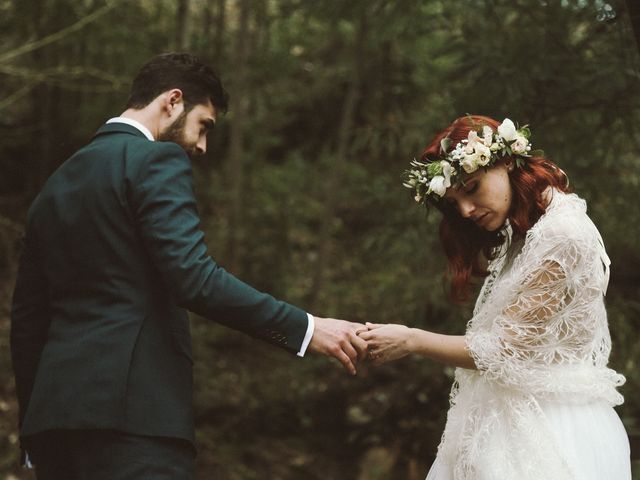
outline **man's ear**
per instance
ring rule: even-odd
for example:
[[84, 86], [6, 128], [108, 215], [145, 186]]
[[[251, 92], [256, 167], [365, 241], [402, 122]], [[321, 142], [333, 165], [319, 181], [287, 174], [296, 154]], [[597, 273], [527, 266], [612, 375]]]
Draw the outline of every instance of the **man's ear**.
[[179, 106], [183, 104], [183, 93], [179, 88], [175, 88], [166, 92], [165, 96], [164, 107], [167, 111], [170, 116], [174, 113]]

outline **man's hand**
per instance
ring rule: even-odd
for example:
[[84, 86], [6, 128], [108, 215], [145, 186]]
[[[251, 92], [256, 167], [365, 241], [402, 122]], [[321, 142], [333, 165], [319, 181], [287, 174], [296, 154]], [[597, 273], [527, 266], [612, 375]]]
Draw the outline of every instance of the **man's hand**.
[[342, 363], [346, 370], [352, 375], [356, 375], [356, 362], [365, 358], [367, 354], [367, 345], [366, 341], [359, 337], [358, 333], [366, 331], [367, 327], [362, 324], [329, 318], [314, 317], [315, 327], [313, 336], [309, 345], [308, 350], [330, 356], [335, 358]]

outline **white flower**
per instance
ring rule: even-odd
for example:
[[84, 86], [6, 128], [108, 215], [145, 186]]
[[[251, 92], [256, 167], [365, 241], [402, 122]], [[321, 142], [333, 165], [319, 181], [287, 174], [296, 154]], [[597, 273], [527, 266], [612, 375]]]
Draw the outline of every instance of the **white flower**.
[[410, 164], [412, 168], [407, 173], [403, 186], [414, 189], [414, 198], [416, 202], [423, 203], [428, 196], [437, 197], [444, 197], [448, 188], [453, 185], [457, 176], [465, 174], [472, 174], [482, 167], [487, 168], [495, 160], [508, 154], [519, 155], [521, 161], [523, 157], [527, 157], [532, 148], [531, 144], [528, 139], [529, 131], [527, 127], [518, 130], [513, 122], [506, 117], [496, 130], [492, 126], [485, 125], [479, 130], [473, 130], [469, 132], [467, 137], [458, 142], [452, 150], [446, 153], [452, 142], [448, 137], [444, 143], [442, 155], [435, 163], [423, 162], [414, 159]]
[[482, 130], [483, 134], [483, 142], [486, 147], [491, 147], [492, 143], [493, 136], [493, 132], [492, 128], [487, 125], [485, 125]]
[[522, 154], [526, 152], [529, 143], [527, 139], [523, 136], [519, 134], [516, 137], [515, 141], [511, 144], [511, 149], [513, 153], [518, 154]]
[[498, 128], [498, 133], [502, 138], [508, 142], [510, 142], [516, 139], [517, 132], [514, 124], [511, 120], [507, 118], [502, 123]]
[[465, 159], [460, 162], [465, 172], [469, 174], [475, 172], [478, 168], [477, 156], [476, 154], [472, 154], [465, 157]]
[[482, 144], [478, 143], [475, 148], [475, 152], [476, 162], [479, 166], [486, 166], [490, 162], [491, 158], [491, 149]]
[[478, 135], [476, 131], [472, 130], [468, 133], [468, 135], [467, 142], [465, 148], [465, 153], [469, 154], [473, 153], [475, 146], [478, 141]]
[[429, 193], [433, 192], [434, 193], [441, 197], [444, 196], [447, 187], [445, 185], [445, 177], [439, 175], [432, 178], [429, 187]]
[[465, 148], [463, 144], [462, 143], [458, 143], [455, 148], [450, 154], [450, 158], [454, 161], [458, 162], [464, 158], [466, 154], [465, 153]]
[[455, 169], [454, 168], [449, 162], [445, 161], [441, 161], [441, 163], [444, 179], [444, 186], [448, 189], [451, 185], [451, 176], [456, 174], [455, 173]]

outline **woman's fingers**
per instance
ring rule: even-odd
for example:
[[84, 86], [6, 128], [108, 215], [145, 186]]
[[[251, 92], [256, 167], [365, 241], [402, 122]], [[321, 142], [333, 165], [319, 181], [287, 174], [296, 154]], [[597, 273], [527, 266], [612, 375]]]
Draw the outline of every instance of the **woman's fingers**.
[[373, 332], [369, 331], [366, 331], [358, 334], [359, 338], [367, 342], [369, 341], [373, 338], [375, 334]]
[[365, 325], [370, 329], [368, 330], [373, 330], [385, 326], [385, 324], [379, 324], [368, 322], [367, 321]]
[[[351, 345], [354, 347], [357, 352], [357, 357], [360, 361], [367, 357], [368, 349], [368, 345], [365, 339], [360, 335], [362, 334], [357, 335], [353, 333], [350, 336]], [[367, 332], [362, 332], [365, 333]]]
[[370, 360], [373, 365], [377, 366], [382, 364], [386, 362], [387, 361], [385, 355], [379, 351], [377, 352], [374, 351], [370, 357]]

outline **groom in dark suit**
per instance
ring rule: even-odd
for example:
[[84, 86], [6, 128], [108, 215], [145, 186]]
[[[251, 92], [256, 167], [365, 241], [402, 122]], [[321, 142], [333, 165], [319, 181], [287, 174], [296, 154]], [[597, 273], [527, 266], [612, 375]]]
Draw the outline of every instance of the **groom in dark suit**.
[[256, 290], [220, 268], [207, 253], [195, 202], [190, 157], [206, 151], [206, 136], [227, 106], [227, 95], [215, 73], [189, 54], [164, 54], [150, 60], [135, 77], [126, 111], [100, 128], [89, 144], [70, 157], [48, 180], [30, 208], [12, 306], [11, 347], [20, 411], [21, 439], [40, 480], [192, 479], [194, 466], [192, 396], [192, 355], [187, 309], [303, 357], [307, 350], [335, 357], [354, 375], [356, 361], [366, 355], [366, 344], [356, 333], [367, 328], [360, 324], [311, 316], [302, 310]]

